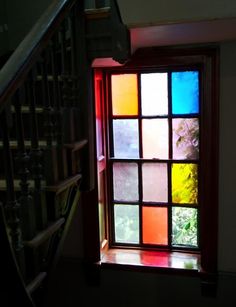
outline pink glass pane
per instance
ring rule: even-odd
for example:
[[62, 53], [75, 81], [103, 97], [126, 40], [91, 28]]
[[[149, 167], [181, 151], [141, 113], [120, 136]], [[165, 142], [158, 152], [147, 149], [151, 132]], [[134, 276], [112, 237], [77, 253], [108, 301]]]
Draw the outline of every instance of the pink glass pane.
[[199, 123], [197, 118], [187, 119], [183, 118], [179, 118], [177, 119], [173, 119], [172, 123], [173, 131], [173, 159], [198, 159], [199, 155]]
[[113, 164], [113, 181], [114, 199], [118, 201], [137, 201], [139, 197], [138, 194], [138, 167], [136, 163], [118, 163], [118, 162]]
[[164, 115], [168, 114], [168, 90], [167, 73], [150, 73], [146, 74], [141, 74], [141, 97], [142, 115]]
[[143, 225], [142, 223], [143, 231], [143, 243], [150, 244], [166, 245], [168, 242], [168, 227], [167, 208], [144, 207], [143, 207], [142, 211]]
[[143, 137], [143, 158], [148, 158], [167, 159], [168, 157], [168, 120], [166, 119], [144, 119], [143, 121], [142, 119]]
[[167, 202], [168, 200], [168, 191], [167, 187], [168, 183], [167, 174], [167, 164], [163, 163], [158, 164], [154, 163], [144, 163], [142, 166], [142, 171], [143, 193], [143, 201], [163, 202]]

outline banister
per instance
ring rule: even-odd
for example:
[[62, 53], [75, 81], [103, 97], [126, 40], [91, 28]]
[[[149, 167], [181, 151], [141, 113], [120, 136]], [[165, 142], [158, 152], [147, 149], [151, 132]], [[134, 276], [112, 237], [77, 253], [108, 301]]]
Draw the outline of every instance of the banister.
[[60, 23], [66, 15], [70, 10], [73, 5], [78, 1], [76, 0], [54, 0], [43, 15], [41, 16], [25, 38], [19, 45], [12, 55], [3, 67], [0, 72], [0, 113], [7, 103], [8, 100], [15, 91], [22, 83], [24, 80], [24, 78], [31, 68], [36, 61], [42, 50], [46, 45], [55, 31], [56, 31]]

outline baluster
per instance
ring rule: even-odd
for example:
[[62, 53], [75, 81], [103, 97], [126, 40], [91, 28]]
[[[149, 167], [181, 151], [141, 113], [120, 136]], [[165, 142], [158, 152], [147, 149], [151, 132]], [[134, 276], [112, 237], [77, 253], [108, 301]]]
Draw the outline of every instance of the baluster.
[[55, 135], [57, 143], [57, 147], [58, 169], [58, 175], [61, 180], [66, 178], [67, 176], [67, 172], [66, 153], [63, 144], [62, 118], [61, 97], [60, 92], [59, 79], [58, 81], [59, 73], [59, 69], [56, 60], [56, 52], [57, 42], [58, 36], [56, 36], [52, 42], [51, 44], [50, 53], [52, 70], [53, 84], [53, 96], [55, 112], [55, 117], [54, 115], [55, 123]]
[[53, 144], [53, 133], [54, 127], [52, 118], [53, 114], [53, 110], [51, 104], [51, 99], [50, 95], [48, 78], [49, 72], [49, 61], [50, 59], [48, 49], [43, 55], [43, 60], [41, 63], [42, 85], [42, 93], [44, 108], [45, 120], [44, 124], [45, 132], [46, 143], [46, 147], [44, 155], [44, 170], [46, 178], [47, 184], [55, 184], [58, 180], [58, 171], [57, 156], [55, 148], [55, 144]]
[[19, 267], [24, 277], [25, 273], [24, 250], [23, 248], [21, 231], [20, 226], [20, 205], [16, 199], [14, 185], [14, 178], [13, 163], [12, 152], [10, 148], [9, 135], [9, 119], [7, 115], [6, 109], [0, 113], [0, 125], [2, 130], [3, 142], [4, 165], [5, 167], [6, 189], [6, 205], [5, 207], [7, 223], [9, 227], [9, 233], [11, 241]]
[[70, 82], [71, 78], [70, 78], [68, 61], [67, 52], [66, 29], [66, 19], [62, 24], [62, 25], [59, 32], [61, 51], [62, 74], [61, 76], [63, 84], [62, 86], [63, 104], [64, 109], [63, 110], [63, 125], [62, 125], [64, 133], [64, 142], [66, 143], [70, 143], [74, 142], [75, 138], [75, 136], [73, 118], [72, 110], [70, 109], [71, 103], [71, 89]]
[[42, 183], [43, 178], [42, 169], [42, 162], [43, 154], [39, 146], [39, 140], [38, 125], [36, 113], [36, 102], [35, 87], [36, 85], [34, 81], [33, 73], [31, 70], [29, 77], [26, 90], [27, 92], [27, 97], [28, 103], [30, 107], [31, 131], [31, 151], [30, 155], [31, 159], [32, 176], [34, 180], [34, 188], [33, 192], [36, 215], [36, 224], [38, 229], [42, 229], [46, 227], [47, 223], [47, 211], [45, 198], [45, 194], [43, 190]]
[[22, 222], [23, 222], [21, 227], [24, 240], [30, 239], [35, 235], [36, 231], [35, 214], [33, 204], [33, 200], [29, 192], [29, 183], [28, 181], [30, 173], [28, 167], [30, 158], [25, 148], [24, 133], [23, 121], [22, 117], [21, 106], [20, 94], [18, 89], [14, 97], [14, 105], [16, 116], [17, 138], [18, 148], [17, 161], [19, 166], [19, 170], [18, 172], [20, 179], [21, 195], [19, 199], [21, 206], [22, 218]]

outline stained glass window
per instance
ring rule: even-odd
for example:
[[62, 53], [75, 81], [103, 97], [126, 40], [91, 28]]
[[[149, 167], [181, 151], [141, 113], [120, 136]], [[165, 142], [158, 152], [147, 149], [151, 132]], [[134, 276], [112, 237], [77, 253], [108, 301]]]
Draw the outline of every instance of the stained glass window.
[[137, 245], [141, 247], [167, 247], [171, 249], [181, 245], [187, 248], [198, 248], [198, 217], [199, 213], [198, 198], [198, 178], [200, 142], [199, 133], [200, 129], [199, 98], [199, 71], [142, 72], [135, 73], [115, 74], [111, 76], [112, 104], [110, 138], [110, 159], [112, 174], [111, 205], [113, 214], [113, 244]]

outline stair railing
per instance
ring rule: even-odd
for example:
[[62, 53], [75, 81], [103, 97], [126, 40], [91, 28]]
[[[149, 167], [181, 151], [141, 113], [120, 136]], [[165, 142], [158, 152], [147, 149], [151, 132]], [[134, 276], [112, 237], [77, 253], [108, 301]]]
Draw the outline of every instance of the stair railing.
[[[16, 275], [20, 272], [19, 281], [23, 281], [23, 285], [28, 294], [39, 285], [46, 275], [53, 254], [56, 250], [63, 229], [67, 229], [66, 220], [71, 221], [70, 213], [78, 200], [77, 192], [82, 172], [80, 160], [81, 150], [87, 144], [87, 140], [83, 139], [83, 126], [78, 124], [80, 113], [78, 89], [79, 76], [78, 23], [78, 16], [83, 16], [83, 1], [69, 0], [59, 0], [53, 2], [15, 51], [0, 72], [0, 200], [3, 205], [3, 217], [0, 222], [6, 219], [6, 229], [11, 247], [10, 253], [16, 266]], [[12, 301], [8, 302], [9, 306], [19, 303], [12, 293]], [[1, 245], [1, 253], [9, 247]]]

